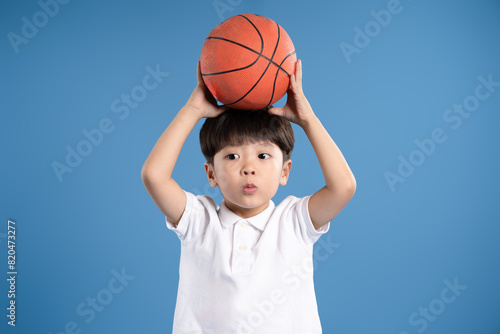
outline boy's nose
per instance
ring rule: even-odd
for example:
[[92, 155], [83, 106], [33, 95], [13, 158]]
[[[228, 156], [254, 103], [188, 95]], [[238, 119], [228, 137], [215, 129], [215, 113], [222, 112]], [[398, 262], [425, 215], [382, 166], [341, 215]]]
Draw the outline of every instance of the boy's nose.
[[255, 170], [252, 168], [246, 168], [244, 169], [243, 170], [243, 174], [246, 175], [255, 175]]
[[249, 165], [248, 163], [244, 165], [242, 169], [242, 174], [245, 175], [255, 175], [255, 169], [252, 165], [251, 162]]

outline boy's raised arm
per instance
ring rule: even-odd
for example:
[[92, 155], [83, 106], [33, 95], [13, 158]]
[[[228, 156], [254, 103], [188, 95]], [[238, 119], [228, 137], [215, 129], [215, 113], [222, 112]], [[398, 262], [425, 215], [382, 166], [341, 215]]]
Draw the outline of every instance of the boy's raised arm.
[[198, 65], [197, 78], [197, 85], [185, 106], [184, 105], [160, 137], [151, 151], [142, 168], [141, 173], [141, 177], [148, 192], [159, 209], [173, 222], [178, 223], [184, 211], [186, 203], [186, 197], [184, 192], [174, 179], [172, 179], [172, 173], [177, 160], [183, 145], [189, 134], [200, 119], [204, 117], [215, 117], [226, 109], [217, 105], [216, 101], [205, 86], [200, 73], [199, 63]]
[[288, 92], [287, 102], [285, 106], [281, 108], [272, 108], [270, 112], [286, 117], [291, 121], [301, 126], [305, 132], [316, 154], [325, 179], [326, 185], [311, 196], [309, 203], [309, 211], [314, 227], [317, 229], [326, 224], [338, 215], [354, 194], [356, 187], [356, 181], [347, 163], [340, 150], [314, 113], [305, 96], [302, 89], [302, 65], [299, 59], [296, 65], [296, 74], [291, 76], [290, 81], [290, 88]]

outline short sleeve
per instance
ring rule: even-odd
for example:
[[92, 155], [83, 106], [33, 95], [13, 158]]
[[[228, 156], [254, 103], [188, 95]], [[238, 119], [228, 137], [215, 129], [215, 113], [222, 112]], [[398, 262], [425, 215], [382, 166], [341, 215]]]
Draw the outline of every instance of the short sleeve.
[[328, 231], [330, 226], [330, 222], [329, 222], [318, 229], [315, 228], [310, 217], [308, 206], [308, 203], [311, 196], [307, 196], [302, 198], [297, 198], [290, 195], [286, 200], [290, 200], [290, 212], [293, 216], [289, 218], [293, 221], [293, 228], [296, 236], [307, 244], [312, 244], [316, 242], [320, 237]]
[[210, 214], [214, 212], [216, 213], [218, 208], [211, 198], [206, 196], [195, 196], [194, 194], [185, 191], [186, 197], [186, 206], [177, 226], [167, 217], [165, 217], [167, 228], [176, 233], [176, 234], [183, 243], [187, 243], [201, 235], [205, 232], [209, 223]]

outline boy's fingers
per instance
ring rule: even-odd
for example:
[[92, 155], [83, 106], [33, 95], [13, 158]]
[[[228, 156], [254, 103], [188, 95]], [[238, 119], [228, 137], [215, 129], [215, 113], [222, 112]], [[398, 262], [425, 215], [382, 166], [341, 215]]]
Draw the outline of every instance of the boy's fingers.
[[200, 61], [198, 61], [197, 68], [197, 80], [199, 83], [203, 83], [204, 85], [204, 83], [201, 73], [201, 66]]
[[281, 107], [273, 107], [268, 109], [268, 112], [275, 115], [282, 116], [283, 112], [283, 108]]
[[229, 107], [225, 105], [218, 105], [217, 108], [221, 113], [229, 109]]
[[289, 84], [287, 88], [287, 93], [292, 90], [293, 80], [293, 75], [292, 73], [289, 77]]
[[301, 91], [301, 84], [294, 73], [291, 77], [290, 80], [290, 84], [289, 91], [286, 92], [289, 94], [295, 94]]
[[298, 82], [301, 83], [302, 79], [302, 63], [300, 59], [298, 59], [296, 65], [296, 77]]

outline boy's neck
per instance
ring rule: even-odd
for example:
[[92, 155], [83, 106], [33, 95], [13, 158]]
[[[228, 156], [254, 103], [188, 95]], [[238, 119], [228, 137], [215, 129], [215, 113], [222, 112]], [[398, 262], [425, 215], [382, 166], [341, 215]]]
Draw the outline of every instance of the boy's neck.
[[224, 203], [229, 210], [240, 217], [244, 219], [250, 218], [255, 216], [259, 214], [269, 207], [269, 205], [270, 201], [259, 206], [254, 208], [246, 208], [240, 207], [224, 199]]

